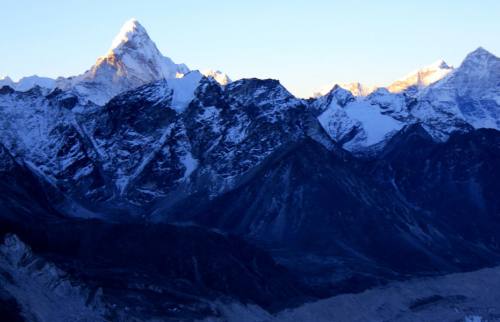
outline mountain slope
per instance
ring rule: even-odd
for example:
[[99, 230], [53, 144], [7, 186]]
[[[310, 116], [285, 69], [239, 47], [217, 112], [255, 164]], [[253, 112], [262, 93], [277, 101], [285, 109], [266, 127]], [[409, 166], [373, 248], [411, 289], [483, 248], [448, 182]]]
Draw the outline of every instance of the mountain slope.
[[306, 136], [311, 137], [330, 148], [335, 146], [302, 101], [295, 98], [277, 81], [249, 79], [231, 83], [223, 87], [211, 78], [202, 77], [199, 72], [190, 72], [181, 78], [157, 81], [118, 95], [103, 107], [83, 102], [78, 96], [58, 89], [47, 95], [35, 89], [25, 93], [6, 89], [0, 96], [0, 110], [6, 122], [1, 132], [1, 141], [16, 158], [30, 165], [39, 176], [85, 209], [103, 214], [102, 206], [120, 207], [122, 213], [128, 213], [128, 206], [142, 206], [163, 200], [171, 200], [170, 194], [186, 196], [195, 191], [206, 191], [208, 196], [215, 196], [233, 187], [270, 154], [281, 146]]
[[17, 162], [5, 147], [0, 144], [0, 219], [2, 226], [0, 233], [7, 231], [14, 225], [21, 223], [27, 226], [37, 227], [40, 222], [58, 220], [64, 216], [53, 207], [53, 203], [57, 201], [57, 193], [30, 171], [30, 169]]
[[[2, 118], [3, 125], [0, 129], [0, 142], [18, 162], [25, 165], [38, 177], [48, 185], [59, 190], [61, 194], [66, 196], [69, 203], [60, 207], [70, 207], [64, 211], [75, 216], [92, 216], [92, 214], [79, 207], [74, 207], [81, 202], [91, 204], [101, 199], [106, 199], [111, 195], [106, 182], [102, 175], [98, 159], [98, 153], [95, 149], [85, 131], [80, 125], [72, 108], [78, 105], [78, 97], [59, 91], [54, 91], [46, 96], [38, 87], [26, 92], [16, 92], [8, 91], [0, 94], [0, 114]], [[92, 110], [92, 105], [85, 105], [88, 110]], [[79, 202], [72, 203], [72, 199]]]
[[466, 240], [474, 240], [478, 243], [484, 243], [485, 247], [497, 247], [491, 241], [496, 239], [499, 221], [500, 205], [495, 193], [500, 189], [497, 179], [500, 174], [498, 167], [500, 160], [500, 133], [496, 130], [482, 129], [463, 134], [454, 134], [446, 143], [436, 143], [419, 124], [406, 129], [391, 139], [381, 156], [375, 162], [375, 169], [370, 175], [385, 184], [387, 188], [394, 187], [410, 203], [416, 206], [433, 212], [437, 216], [447, 218], [449, 227], [454, 227]]
[[[174, 222], [193, 222], [244, 236], [249, 240], [274, 250], [281, 249], [278, 256], [293, 269], [300, 271], [303, 276], [317, 275], [321, 267], [329, 269], [329, 279], [344, 272], [344, 279], [355, 274], [367, 274], [358, 284], [366, 286], [381, 278], [393, 278], [402, 274], [421, 274], [425, 272], [446, 272], [480, 267], [500, 259], [495, 253], [495, 243], [485, 241], [493, 235], [486, 235], [484, 244], [476, 245], [476, 239], [471, 236], [464, 241], [460, 225], [450, 226], [447, 221], [457, 218], [466, 221], [471, 219], [471, 214], [459, 214], [442, 210], [448, 205], [443, 201], [440, 213], [434, 208], [411, 202], [394, 187], [377, 183], [364, 173], [364, 164], [350, 158], [345, 159], [328, 150], [313, 140], [307, 139], [301, 142], [287, 146], [276, 152], [249, 178], [235, 189], [218, 197], [207, 203], [201, 203], [199, 198], [188, 199], [169, 219]], [[303, 253], [324, 258], [317, 261], [296, 256]], [[495, 190], [493, 186], [483, 185], [490, 195]], [[493, 207], [495, 203], [491, 198], [487, 203]], [[307, 268], [299, 266], [308, 261]], [[334, 265], [327, 261], [335, 259]]]
[[355, 97], [348, 91], [340, 87], [335, 86], [330, 93], [323, 97], [316, 99], [311, 106], [319, 115], [318, 118], [322, 126], [332, 139], [342, 145], [342, 147], [352, 152], [362, 152], [372, 149], [384, 141], [403, 127], [409, 116], [405, 109], [407, 101], [407, 97], [403, 95], [394, 95], [389, 93], [384, 89], [378, 89], [367, 97]]

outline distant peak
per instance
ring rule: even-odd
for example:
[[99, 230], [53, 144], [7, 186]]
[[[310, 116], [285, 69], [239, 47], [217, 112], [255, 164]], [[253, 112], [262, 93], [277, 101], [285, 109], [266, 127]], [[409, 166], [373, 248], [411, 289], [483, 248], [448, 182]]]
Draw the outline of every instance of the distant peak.
[[435, 62], [429, 66], [427, 67], [430, 69], [451, 69], [452, 67], [446, 63], [443, 59], [439, 59], [439, 60]]
[[478, 48], [467, 55], [466, 60], [472, 58], [482, 58], [493, 57], [497, 57], [482, 47], [478, 47]]
[[217, 81], [220, 85], [226, 85], [231, 82], [231, 79], [224, 73], [218, 70], [215, 70], [207, 69], [200, 72], [205, 76], [210, 77]]
[[327, 94], [326, 92], [326, 96], [343, 97], [348, 96], [352, 96], [352, 92], [338, 84], [335, 84]]
[[81, 94], [98, 105], [103, 105], [116, 95], [122, 92], [133, 89], [147, 83], [163, 79], [173, 79], [177, 77], [181, 77], [190, 70], [185, 64], [177, 64], [168, 57], [163, 56], [144, 28], [137, 19], [133, 18], [124, 23], [119, 32], [114, 39], [110, 50], [103, 56], [99, 57], [94, 65], [86, 72], [79, 76], [59, 81], [61, 88], [81, 88]]
[[442, 79], [455, 69], [446, 63], [443, 59], [441, 59], [431, 64], [420, 69], [419, 69], [412, 72], [400, 79], [387, 86], [387, 89], [392, 93], [399, 93], [411, 88], [415, 88], [420, 89], [428, 86]]
[[132, 18], [127, 21], [124, 24], [121, 29], [122, 34], [123, 33], [132, 32], [138, 32], [145, 31], [144, 27], [142, 26], [136, 18]]
[[336, 83], [331, 89], [330, 92], [331, 93], [338, 90], [343, 90], [341, 86], [340, 85]]
[[112, 50], [129, 41], [136, 37], [145, 37], [149, 38], [148, 34], [144, 27], [140, 24], [138, 20], [133, 18], [124, 23], [119, 32], [115, 37], [113, 41], [111, 46], [111, 50]]
[[247, 90], [254, 91], [258, 89], [257, 93], [262, 94], [268, 92], [278, 92], [282, 93], [285, 92], [290, 95], [288, 91], [282, 85], [279, 80], [275, 79], [270, 79], [248, 78], [244, 78], [228, 84], [229, 88], [233, 90], [237, 89], [247, 91]]
[[472, 52], [473, 53], [481, 53], [485, 54], [483, 53], [492, 54], [490, 53], [486, 50], [486, 49], [481, 46], [480, 45], [477, 49]]
[[363, 84], [359, 82], [353, 82], [351, 83], [347, 83], [339, 84], [340, 87], [347, 90], [353, 94], [354, 96], [358, 96], [362, 97], [367, 96], [377, 89], [379, 87], [374, 85], [369, 85]]
[[447, 64], [443, 59], [440, 59], [431, 64], [414, 71], [407, 75], [402, 80], [406, 79], [415, 75], [428, 73], [431, 72], [435, 72], [439, 70], [442, 70], [453, 69], [453, 67]]
[[127, 27], [136, 28], [137, 26], [141, 26], [141, 25], [137, 19], [133, 17], [134, 18], [132, 18], [125, 22], [125, 23], [123, 27]]
[[0, 81], [11, 82], [13, 82], [11, 78], [8, 76], [0, 76]]
[[282, 85], [278, 79], [271, 79], [247, 78], [248, 79], [244, 79], [240, 80], [240, 83], [243, 84], [259, 87], [268, 88], [270, 89], [280, 87], [281, 89]]

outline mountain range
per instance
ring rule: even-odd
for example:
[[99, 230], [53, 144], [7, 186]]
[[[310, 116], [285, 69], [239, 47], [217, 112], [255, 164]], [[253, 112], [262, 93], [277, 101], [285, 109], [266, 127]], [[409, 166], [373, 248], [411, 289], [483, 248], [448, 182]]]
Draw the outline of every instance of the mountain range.
[[[133, 18], [123, 26], [107, 54], [82, 75], [54, 80], [32, 76], [15, 83], [7, 77], [0, 81], [0, 233], [6, 237], [0, 251], [0, 303], [13, 318], [41, 321], [71, 320], [78, 313], [92, 321], [192, 320], [223, 316], [227, 302], [254, 305], [272, 313], [307, 302], [341, 293], [359, 291], [394, 280], [472, 270], [499, 264], [500, 214], [500, 59], [481, 47], [468, 54], [456, 69], [441, 60], [383, 88], [372, 89], [362, 85], [335, 85], [322, 95], [308, 99], [296, 98], [275, 79], [231, 79], [220, 71], [194, 71], [162, 55], [139, 22]], [[50, 304], [38, 308], [36, 297], [66, 302], [70, 310], [58, 310]]]

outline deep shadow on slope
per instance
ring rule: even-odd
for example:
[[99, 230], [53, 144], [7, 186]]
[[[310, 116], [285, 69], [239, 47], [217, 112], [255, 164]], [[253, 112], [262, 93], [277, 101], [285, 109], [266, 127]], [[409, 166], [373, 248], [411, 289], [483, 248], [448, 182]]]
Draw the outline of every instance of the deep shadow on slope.
[[[272, 155], [256, 173], [234, 190], [206, 204], [196, 207], [193, 200], [188, 200], [170, 220], [189, 221], [241, 235], [258, 244], [279, 251], [279, 256], [283, 256], [289, 267], [297, 268], [300, 258], [305, 259], [310, 254], [327, 259], [336, 258], [339, 262], [331, 264], [307, 262], [298, 270], [310, 269], [306, 266], [317, 265], [318, 271], [327, 266], [331, 275], [349, 265], [352, 273], [368, 276], [367, 280], [351, 281], [362, 285], [351, 288], [345, 286], [340, 289], [350, 291], [363, 288], [378, 280], [398, 278], [422, 274], [426, 275], [475, 269], [498, 263], [500, 256], [493, 245], [478, 244], [476, 238], [465, 239], [459, 226], [448, 224], [455, 214], [441, 209], [441, 213], [412, 204], [393, 187], [376, 181], [365, 162], [352, 158], [339, 157], [313, 140], [306, 139], [297, 144], [291, 145]], [[424, 195], [432, 194], [433, 190], [419, 192]], [[351, 283], [347, 278], [344, 283]], [[426, 165], [418, 163], [417, 167]]]
[[208, 301], [219, 299], [236, 300], [246, 303], [255, 303], [269, 310], [275, 310], [303, 302], [311, 292], [302, 287], [296, 278], [283, 267], [279, 265], [265, 252], [235, 236], [219, 234], [200, 227], [176, 226], [165, 224], [152, 224], [130, 223], [114, 224], [96, 220], [68, 219], [50, 207], [52, 197], [34, 175], [24, 167], [14, 162], [10, 156], [2, 154], [3, 167], [0, 173], [0, 238], [7, 233], [15, 233], [32, 248], [35, 254], [40, 255], [70, 274], [72, 279], [95, 290], [102, 288], [105, 299], [121, 308], [129, 307], [131, 314], [141, 317], [163, 316], [200, 318], [214, 313]]
[[492, 129], [482, 129], [463, 134], [452, 135], [446, 143], [435, 143], [421, 126], [417, 124], [406, 129], [394, 137], [388, 144], [382, 155], [368, 163], [366, 172], [387, 188], [395, 188], [402, 197], [412, 204], [432, 212], [434, 217], [441, 220], [460, 233], [463, 238], [498, 250], [498, 236], [500, 228], [500, 132]]

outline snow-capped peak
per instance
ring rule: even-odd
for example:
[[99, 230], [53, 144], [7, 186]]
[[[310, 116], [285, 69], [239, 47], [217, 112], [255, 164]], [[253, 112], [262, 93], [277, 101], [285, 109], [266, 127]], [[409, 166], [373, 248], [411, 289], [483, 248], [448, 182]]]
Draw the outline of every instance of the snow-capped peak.
[[411, 87], [415, 87], [418, 89], [420, 89], [436, 82], [440, 80], [453, 71], [453, 67], [449, 66], [445, 61], [441, 59], [428, 66], [415, 71], [407, 75], [401, 79], [396, 81], [387, 87], [390, 92], [394, 93], [398, 93], [406, 90]]
[[432, 64], [426, 67], [421, 70], [431, 70], [444, 69], [448, 69], [453, 68], [447, 64], [443, 59], [440, 59], [438, 60]]
[[428, 114], [432, 111], [441, 119], [446, 118], [442, 116], [454, 115], [456, 118], [464, 120], [476, 128], [493, 128], [500, 129], [500, 58], [499, 58], [480, 47], [467, 55], [462, 64], [445, 78], [422, 91], [419, 98], [421, 102], [419, 110], [423, 113]]
[[33, 76], [24, 77], [19, 80], [15, 82], [9, 77], [0, 78], [0, 87], [7, 86], [11, 87], [17, 91], [27, 91], [31, 89], [36, 86], [47, 89], [53, 89], [55, 86], [55, 80], [51, 78], [46, 77], [42, 77], [35, 75], [31, 75]]
[[[448, 65], [444, 60], [440, 59], [434, 63], [410, 73], [386, 87], [391, 93], [400, 93], [412, 87], [416, 87], [417, 89], [421, 89], [430, 85], [440, 80], [450, 73], [454, 68]], [[355, 97], [366, 97], [383, 86], [368, 85], [357, 82], [353, 82], [349, 83], [333, 83], [322, 87], [311, 96], [314, 97], [318, 97], [323, 96], [329, 93], [335, 85], [337, 85], [351, 92]]]
[[118, 48], [123, 44], [129, 41], [134, 38], [139, 37], [149, 37], [144, 27], [140, 24], [138, 20], [134, 18], [132, 18], [125, 23], [120, 30], [120, 31], [115, 37], [112, 43], [111, 47], [111, 51]]
[[134, 77], [144, 82], [148, 82], [164, 78], [175, 78], [179, 73], [184, 74], [189, 71], [185, 65], [177, 65], [169, 58], [162, 55], [154, 43], [150, 38], [144, 27], [135, 19], [131, 19], [124, 24], [112, 43], [111, 49], [105, 57], [100, 58], [94, 68], [98, 68], [102, 65], [110, 65], [115, 68], [119, 76], [127, 76], [130, 78]]
[[368, 85], [357, 82], [350, 83], [332, 83], [328, 85], [323, 86], [317, 91], [313, 93], [312, 97], [320, 97], [326, 95], [330, 92], [335, 89], [336, 86], [340, 87], [352, 93], [352, 95], [362, 97], [367, 96], [377, 89], [379, 86], [372, 85]]
[[228, 75], [218, 70], [206, 69], [207, 70], [202, 70], [201, 72], [204, 76], [213, 78], [214, 79], [221, 85], [226, 85], [231, 82], [231, 80], [228, 76]]
[[482, 47], [478, 47], [478, 48], [467, 55], [464, 61], [468, 60], [469, 59], [482, 59], [490, 57], [495, 58], [496, 56], [488, 51]]
[[4, 76], [6, 77], [0, 77], [0, 88], [4, 86], [8, 86], [13, 87], [14, 82], [12, 80], [9, 76]]
[[339, 84], [339, 86], [349, 91], [355, 96], [360, 96], [362, 97], [367, 96], [376, 90], [378, 87], [374, 85], [370, 85], [362, 84], [358, 82], [353, 82], [355, 83], [349, 83]]
[[190, 72], [186, 65], [174, 63], [171, 59], [162, 55], [155, 44], [150, 38], [145, 28], [134, 18], [125, 23], [113, 41], [110, 49], [106, 55], [97, 59], [96, 64], [88, 71], [82, 75], [67, 79], [60, 80], [57, 85], [64, 89], [73, 88], [82, 96], [99, 105], [103, 105], [113, 97], [120, 93], [160, 79], [174, 79]]
[[466, 69], [470, 71], [475, 70], [475, 72], [481, 72], [482, 69], [489, 69], [491, 62], [498, 62], [499, 58], [494, 55], [483, 48], [479, 47], [472, 52], [468, 54], [460, 66], [460, 69]]
[[55, 86], [55, 80], [51, 78], [46, 77], [42, 77], [35, 75], [27, 77], [25, 77], [21, 78], [16, 84], [16, 88], [14, 88], [18, 91], [27, 91], [36, 86], [39, 86], [43, 88], [49, 89], [53, 89]]

